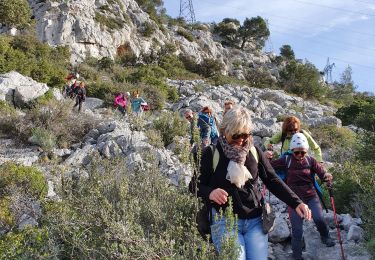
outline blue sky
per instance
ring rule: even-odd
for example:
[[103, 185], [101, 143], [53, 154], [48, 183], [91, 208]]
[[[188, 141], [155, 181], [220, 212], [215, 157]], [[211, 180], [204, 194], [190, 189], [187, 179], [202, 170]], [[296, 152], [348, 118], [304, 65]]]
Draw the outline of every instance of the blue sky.
[[[353, 71], [352, 77], [358, 91], [364, 91], [375, 92], [375, 0], [327, 0], [323, 1], [305, 0], [266, 0], [262, 1], [250, 0], [192, 0], [195, 12], [196, 20], [202, 22], [219, 22], [226, 17], [238, 19], [242, 22], [246, 17], [254, 17], [259, 15], [268, 21], [271, 34], [270, 39], [265, 47], [265, 51], [272, 51], [279, 54], [279, 48], [284, 44], [290, 44], [297, 58], [310, 60], [320, 71], [324, 68], [329, 57], [331, 63], [335, 62], [335, 66], [332, 71], [332, 78], [337, 80], [349, 64]], [[164, 5], [169, 15], [176, 18], [179, 14], [180, 0], [164, 0]]]

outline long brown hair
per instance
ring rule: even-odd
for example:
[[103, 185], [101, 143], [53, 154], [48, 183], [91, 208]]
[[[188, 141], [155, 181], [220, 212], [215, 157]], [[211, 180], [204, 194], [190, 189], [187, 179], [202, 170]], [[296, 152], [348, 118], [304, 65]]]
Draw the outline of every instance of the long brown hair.
[[282, 135], [286, 136], [288, 130], [294, 128], [295, 124], [297, 125], [297, 131], [298, 133], [301, 129], [301, 125], [300, 121], [297, 117], [293, 116], [289, 116], [285, 118], [282, 125]]

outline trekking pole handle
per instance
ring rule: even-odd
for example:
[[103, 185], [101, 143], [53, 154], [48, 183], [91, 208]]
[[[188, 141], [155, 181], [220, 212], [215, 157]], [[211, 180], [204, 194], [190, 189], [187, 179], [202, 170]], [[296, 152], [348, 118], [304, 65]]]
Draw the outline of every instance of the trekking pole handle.
[[333, 197], [333, 188], [332, 183], [327, 183], [327, 186], [330, 198], [331, 197]]

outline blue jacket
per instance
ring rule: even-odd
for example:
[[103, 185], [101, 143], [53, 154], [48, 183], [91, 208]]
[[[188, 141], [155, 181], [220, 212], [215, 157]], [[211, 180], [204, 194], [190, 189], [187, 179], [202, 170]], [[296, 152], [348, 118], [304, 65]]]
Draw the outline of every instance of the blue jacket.
[[214, 116], [208, 116], [208, 114], [200, 113], [198, 115], [198, 120], [197, 125], [200, 129], [200, 135], [201, 139], [204, 139], [209, 137], [212, 139], [217, 138], [218, 136], [218, 132], [215, 121], [213, 117]]
[[140, 98], [136, 98], [132, 100], [131, 105], [132, 111], [137, 113], [141, 111], [141, 103], [144, 102], [145, 102], [143, 98], [139, 97]]

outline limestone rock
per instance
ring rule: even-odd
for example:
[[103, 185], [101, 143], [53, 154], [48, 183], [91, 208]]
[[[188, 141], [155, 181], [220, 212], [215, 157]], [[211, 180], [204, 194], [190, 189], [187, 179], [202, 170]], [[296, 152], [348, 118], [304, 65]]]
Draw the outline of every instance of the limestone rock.
[[44, 83], [39, 83], [35, 81], [29, 77], [26, 77], [15, 71], [13, 71], [8, 73], [0, 75], [0, 100], [7, 101], [9, 104], [21, 107], [25, 105], [31, 101], [39, 97], [44, 95], [48, 90], [48, 86]]

